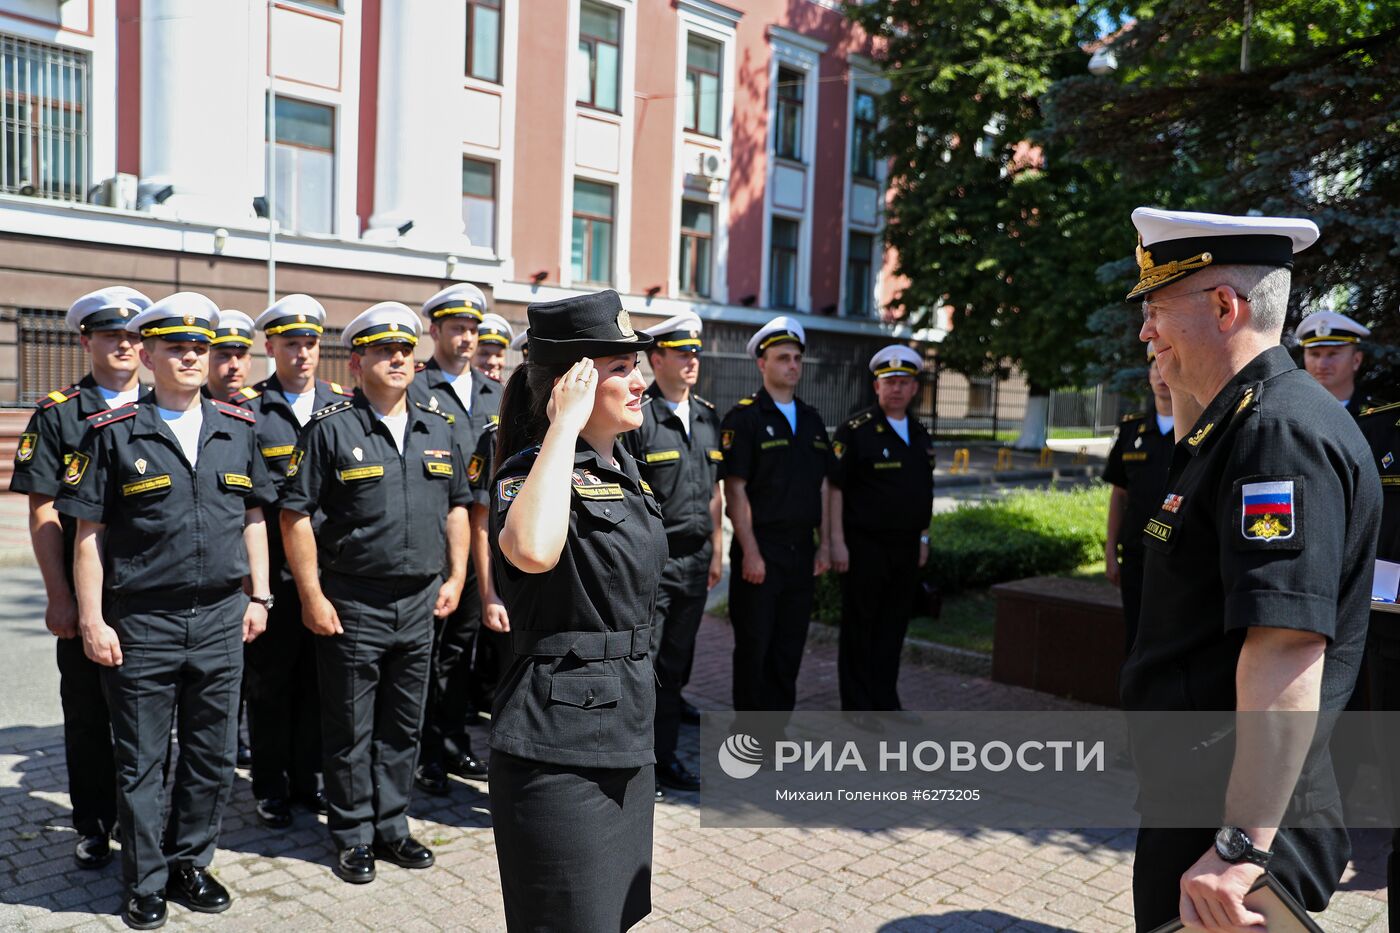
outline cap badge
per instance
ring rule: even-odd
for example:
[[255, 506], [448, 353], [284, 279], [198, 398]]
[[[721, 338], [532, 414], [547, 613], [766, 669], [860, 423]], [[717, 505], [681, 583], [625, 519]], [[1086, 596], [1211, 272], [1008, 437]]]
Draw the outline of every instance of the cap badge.
[[1325, 323], [1320, 323], [1316, 329], [1317, 336], [1327, 337], [1331, 334], [1332, 330], [1329, 324]]
[[183, 321], [186, 326], [193, 326], [196, 319], [195, 315], [191, 314], [184, 315]]
[[125, 318], [129, 316], [131, 312], [129, 308], [124, 307], [120, 308], [118, 312], [121, 317]]
[[389, 322], [388, 329], [393, 332], [397, 332], [399, 328], [397, 322]]
[[299, 314], [295, 317], [298, 323], [305, 323], [306, 319], [305, 314]]
[[624, 337], [635, 337], [635, 333], [630, 323], [630, 315], [625, 308], [618, 311], [617, 324]]
[[133, 463], [139, 475], [144, 475], [146, 471], [148, 463], [146, 459], [142, 458], [139, 458]]
[[357, 461], [362, 461], [363, 457], [363, 452], [360, 447], [356, 447], [352, 449], [352, 454]]

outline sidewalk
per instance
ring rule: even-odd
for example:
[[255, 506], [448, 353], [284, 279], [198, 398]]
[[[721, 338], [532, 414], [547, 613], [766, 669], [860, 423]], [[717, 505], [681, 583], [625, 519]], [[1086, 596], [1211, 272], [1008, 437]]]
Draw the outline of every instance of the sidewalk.
[[[1131, 929], [1131, 831], [982, 832], [793, 830], [706, 830], [699, 826], [695, 794], [673, 794], [656, 808], [653, 913], [638, 930], [928, 931], [1115, 931]], [[304, 813], [291, 830], [277, 834], [256, 823], [246, 772], [239, 772], [214, 868], [236, 897], [231, 910], [215, 919], [171, 905], [171, 929], [266, 930], [504, 930], [484, 783], [457, 781], [451, 798], [418, 798], [413, 805], [413, 832], [438, 853], [435, 869], [414, 873], [383, 865], [376, 883], [358, 888], [340, 883], [330, 872], [332, 853], [323, 827]], [[121, 885], [116, 864], [90, 875], [73, 869], [61, 736], [58, 727], [0, 723], [0, 930], [120, 930]], [[899, 684], [907, 706], [916, 709], [1046, 709], [1071, 707], [1066, 701], [984, 680], [906, 664]], [[1384, 836], [1373, 832], [1359, 838], [1357, 859], [1321, 924], [1329, 931], [1385, 931]], [[705, 709], [727, 708], [732, 640], [727, 623], [706, 617], [688, 696]], [[835, 650], [813, 643], [805, 657], [799, 691], [802, 708], [835, 708]], [[696, 729], [685, 728], [681, 747], [694, 748]], [[474, 729], [478, 753], [485, 749], [485, 730]], [[21, 676], [0, 658], [0, 676]], [[53, 712], [34, 721], [57, 722], [55, 695]]]

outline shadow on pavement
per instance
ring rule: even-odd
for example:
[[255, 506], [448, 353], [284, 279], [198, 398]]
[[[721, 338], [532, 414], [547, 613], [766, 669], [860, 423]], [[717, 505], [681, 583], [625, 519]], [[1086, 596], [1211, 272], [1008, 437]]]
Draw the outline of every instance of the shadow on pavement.
[[1015, 933], [1057, 933], [1064, 928], [1026, 919], [994, 910], [968, 910], [934, 916], [930, 915], [910, 916], [887, 922], [878, 928], [878, 933], [905, 933], [909, 931], [938, 931], [942, 933], [954, 933], [959, 930], [974, 933], [989, 930], [1011, 930]]

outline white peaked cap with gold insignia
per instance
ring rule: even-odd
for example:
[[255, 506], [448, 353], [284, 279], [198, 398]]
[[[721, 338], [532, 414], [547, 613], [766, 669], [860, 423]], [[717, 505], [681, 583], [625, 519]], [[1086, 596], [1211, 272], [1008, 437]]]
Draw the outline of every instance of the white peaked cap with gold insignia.
[[699, 352], [703, 346], [702, 336], [703, 330], [703, 322], [695, 312], [685, 311], [650, 327], [642, 331], [656, 338], [656, 347], [663, 348], [685, 350]]
[[81, 296], [71, 304], [66, 314], [65, 323], [68, 328], [82, 334], [103, 330], [128, 330], [136, 316], [152, 305], [152, 299], [134, 289], [126, 286], [109, 286]]
[[892, 376], [917, 376], [922, 369], [923, 361], [919, 353], [904, 345], [897, 344], [884, 347], [876, 352], [870, 360], [869, 368], [878, 379]]
[[231, 309], [221, 309], [219, 312], [215, 336], [212, 342], [214, 346], [238, 346], [251, 347], [255, 322], [242, 311]]
[[326, 312], [321, 303], [309, 295], [301, 294], [291, 294], [277, 301], [261, 313], [256, 320], [256, 326], [264, 331], [266, 336], [318, 336], [322, 335]]
[[214, 331], [219, 321], [219, 311], [217, 305], [205, 295], [187, 290], [173, 294], [156, 302], [135, 317], [130, 329], [137, 332], [143, 339], [156, 338], [172, 342], [188, 342], [211, 343], [215, 335]]
[[1297, 327], [1295, 334], [1302, 347], [1341, 346], [1358, 344], [1362, 338], [1369, 337], [1371, 333], [1369, 329], [1345, 315], [1334, 311], [1318, 311], [1304, 318]]
[[443, 289], [424, 302], [422, 309], [423, 316], [435, 321], [451, 317], [465, 317], [481, 322], [487, 311], [487, 303], [483, 292], [476, 286], [470, 283], [457, 283]]
[[1137, 260], [1140, 274], [1139, 282], [1127, 296], [1128, 300], [1140, 297], [1194, 272], [1211, 266], [1232, 265], [1250, 265], [1292, 268], [1293, 256], [1317, 242], [1320, 233], [1315, 223], [1305, 218], [1242, 216], [1163, 210], [1140, 206], [1132, 212], [1132, 220], [1138, 232]]
[[342, 334], [342, 340], [345, 346], [354, 349], [360, 349], [371, 344], [394, 342], [406, 343], [411, 346], [416, 345], [421, 332], [419, 316], [404, 304], [390, 301], [376, 304], [366, 310], [351, 321]]
[[509, 346], [514, 338], [514, 331], [512, 325], [503, 317], [494, 313], [488, 313], [483, 316], [478, 329], [478, 343], [499, 346], [503, 348]]
[[796, 343], [801, 349], [805, 350], [805, 331], [800, 323], [796, 319], [786, 316], [780, 316], [771, 320], [757, 331], [746, 344], [748, 354], [755, 357], [760, 356], [767, 348], [786, 342]]

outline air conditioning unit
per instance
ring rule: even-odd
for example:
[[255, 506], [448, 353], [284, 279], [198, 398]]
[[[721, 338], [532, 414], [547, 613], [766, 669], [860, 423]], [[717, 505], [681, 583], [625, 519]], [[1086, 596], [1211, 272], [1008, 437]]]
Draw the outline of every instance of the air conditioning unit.
[[706, 150], [701, 150], [698, 157], [698, 175], [709, 178], [719, 180], [727, 178], [729, 174], [729, 160], [722, 154]]
[[93, 199], [95, 203], [108, 207], [125, 210], [136, 210], [138, 196], [138, 180], [136, 174], [120, 173], [113, 177], [104, 180], [98, 185], [98, 189]]

